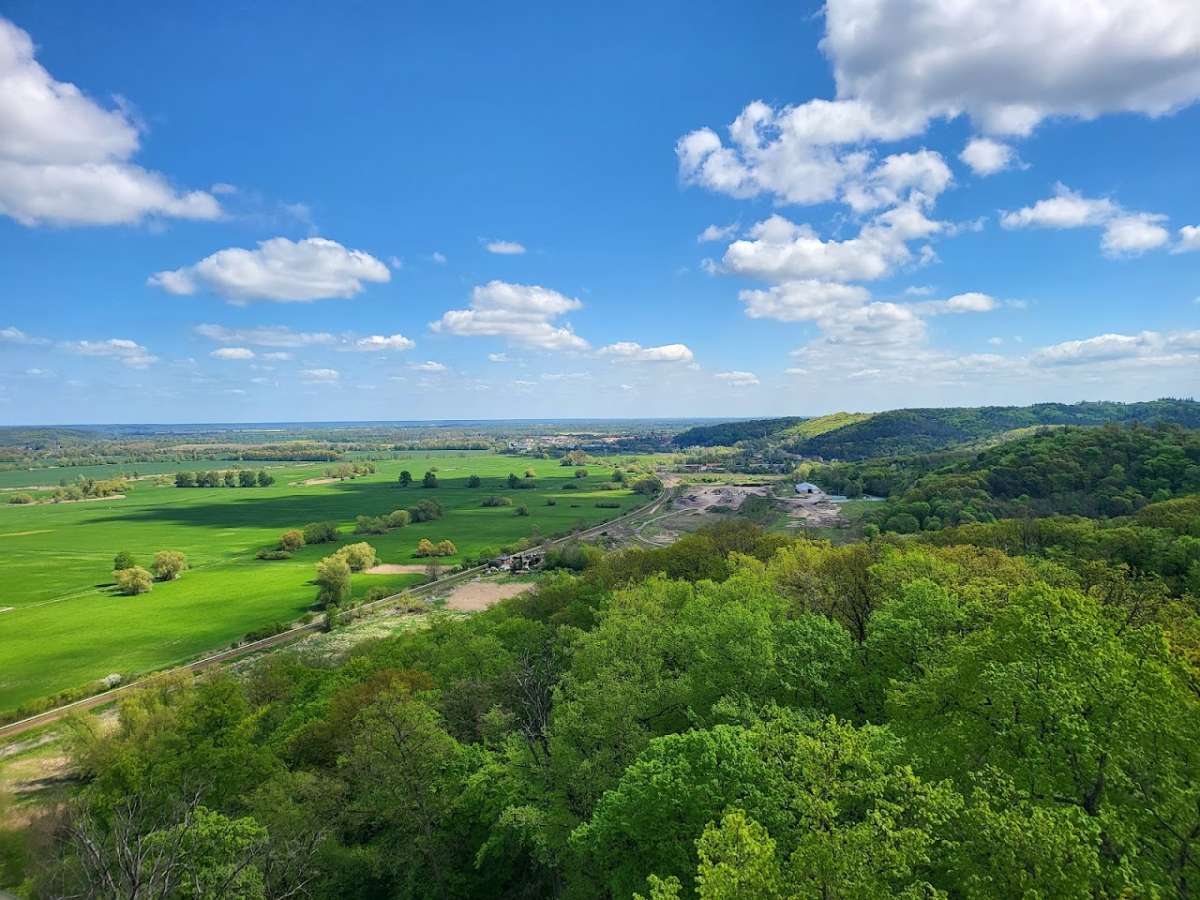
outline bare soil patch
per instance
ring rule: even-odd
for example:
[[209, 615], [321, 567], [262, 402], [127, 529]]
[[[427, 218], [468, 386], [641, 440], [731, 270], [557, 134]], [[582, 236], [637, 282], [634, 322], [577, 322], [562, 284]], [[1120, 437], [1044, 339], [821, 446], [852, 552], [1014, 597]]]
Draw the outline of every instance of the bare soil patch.
[[329, 477], [319, 477], [317, 478], [311, 478], [298, 482], [299, 485], [306, 486], [322, 485], [335, 483], [340, 479]]
[[503, 583], [476, 581], [456, 587], [447, 599], [446, 608], [465, 612], [481, 611], [507, 598], [518, 595], [532, 589], [535, 585], [531, 582], [511, 582]]
[[380, 564], [364, 570], [365, 574], [375, 575], [394, 574], [404, 574], [417, 573], [422, 574], [427, 571], [427, 565], [415, 564]]

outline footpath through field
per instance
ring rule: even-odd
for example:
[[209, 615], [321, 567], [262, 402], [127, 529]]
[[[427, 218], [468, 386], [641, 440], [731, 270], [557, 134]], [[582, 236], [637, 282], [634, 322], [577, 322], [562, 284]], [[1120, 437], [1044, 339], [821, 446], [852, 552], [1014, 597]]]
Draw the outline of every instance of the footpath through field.
[[[175, 672], [200, 672], [246, 656], [275, 648], [321, 630], [323, 624], [315, 622], [296, 626], [272, 636], [212, 654], [195, 661], [167, 669], [109, 690], [0, 727], [0, 740], [58, 721], [73, 712], [83, 711], [113, 702], [125, 694], [144, 686], [151, 678]], [[647, 504], [608, 521], [543, 544], [543, 548], [604, 535], [615, 526], [627, 526], [632, 519], [644, 515], [654, 515], [672, 495], [668, 487]], [[484, 573], [489, 569], [484, 565], [470, 568], [429, 583], [355, 607], [355, 611], [377, 610], [403, 598], [428, 594]], [[636, 533], [630, 530], [629, 537]]]

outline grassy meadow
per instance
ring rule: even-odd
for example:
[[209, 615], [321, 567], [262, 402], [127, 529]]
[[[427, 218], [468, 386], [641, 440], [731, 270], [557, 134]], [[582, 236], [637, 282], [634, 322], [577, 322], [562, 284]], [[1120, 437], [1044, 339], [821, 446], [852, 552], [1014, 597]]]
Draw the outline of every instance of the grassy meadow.
[[[612, 467], [589, 467], [586, 480], [554, 460], [529, 460], [484, 453], [427, 453], [379, 463], [377, 474], [325, 484], [302, 483], [322, 476], [329, 463], [268, 464], [276, 484], [263, 488], [177, 488], [145, 480], [134, 482], [124, 498], [0, 508], [0, 618], [0, 712], [118, 672], [127, 676], [171, 665], [223, 646], [253, 630], [297, 618], [310, 608], [316, 592], [310, 581], [317, 561], [337, 548], [329, 544], [305, 547], [288, 560], [255, 560], [257, 549], [274, 544], [282, 531], [315, 521], [334, 520], [342, 526], [342, 543], [368, 540], [385, 563], [422, 563], [412, 555], [420, 538], [453, 540], [460, 554], [440, 561], [449, 565], [538, 531], [545, 535], [612, 518], [642, 501], [629, 490], [600, 490], [611, 479]], [[111, 581], [112, 557], [127, 549], [146, 567], [160, 548], [185, 552], [191, 568], [177, 581], [155, 584], [151, 593], [133, 597], [116, 594]], [[426, 497], [436, 498], [446, 510], [443, 518], [376, 535], [352, 536], [355, 516], [386, 514]], [[358, 597], [376, 583], [398, 588], [424, 580], [420, 574], [354, 575], [353, 590]], [[522, 477], [528, 467], [537, 472], [535, 489], [510, 490], [503, 482], [511, 471]], [[484, 508], [479, 502], [491, 493], [511, 497], [515, 506]], [[419, 486], [423, 473], [436, 467], [440, 486], [429, 490]], [[409, 488], [400, 488], [396, 479], [405, 468], [417, 479]], [[465, 486], [471, 474], [484, 479], [479, 489]], [[514, 515], [520, 503], [529, 506], [529, 517]], [[596, 502], [617, 502], [622, 508], [596, 508]], [[196, 468], [225, 468], [228, 464], [208, 464]]]

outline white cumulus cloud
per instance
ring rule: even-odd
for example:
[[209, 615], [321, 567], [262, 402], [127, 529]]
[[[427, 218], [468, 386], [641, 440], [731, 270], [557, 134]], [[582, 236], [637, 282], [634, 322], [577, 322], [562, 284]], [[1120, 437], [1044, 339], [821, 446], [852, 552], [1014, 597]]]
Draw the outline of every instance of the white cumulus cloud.
[[1173, 253], [1200, 251], [1200, 226], [1184, 226], [1179, 229], [1178, 236], [1178, 241], [1172, 249]]
[[189, 295], [205, 288], [235, 303], [259, 300], [306, 302], [329, 298], [349, 298], [363, 290], [364, 282], [384, 283], [390, 280], [390, 271], [384, 263], [364, 251], [348, 249], [334, 241], [323, 238], [310, 238], [294, 242], [282, 236], [260, 242], [257, 249], [230, 248], [219, 251], [190, 266], [156, 273], [149, 278], [149, 284], [173, 294]]
[[400, 333], [388, 336], [378, 335], [371, 335], [356, 339], [344, 349], [362, 352], [405, 351], [415, 347], [415, 342]]
[[430, 323], [431, 329], [436, 332], [465, 336], [494, 336], [506, 338], [517, 344], [549, 350], [583, 350], [589, 348], [587, 341], [575, 334], [569, 325], [555, 325], [554, 321], [568, 312], [580, 309], [583, 304], [578, 300], [541, 286], [516, 284], [495, 280], [472, 289], [470, 308], [446, 311], [440, 320]]
[[651, 347], [645, 347], [635, 342], [626, 341], [612, 344], [602, 348], [599, 353], [613, 357], [614, 361], [645, 362], [682, 362], [689, 363], [693, 361], [695, 355], [685, 344], [677, 343]]
[[1016, 152], [1012, 146], [986, 137], [976, 137], [967, 144], [958, 157], [977, 175], [988, 176], [1017, 166], [1019, 162]]
[[1109, 198], [1088, 198], [1060, 183], [1055, 185], [1054, 196], [1015, 211], [1002, 213], [1000, 220], [1004, 228], [1015, 229], [1032, 227], [1058, 229], [1093, 227], [1102, 228], [1101, 247], [1108, 256], [1139, 255], [1149, 250], [1163, 246], [1169, 242], [1171, 236], [1164, 224], [1166, 217], [1160, 214], [1128, 211]]
[[164, 175], [143, 168], [130, 161], [140, 145], [140, 127], [121, 106], [107, 109], [85, 95], [75, 84], [58, 81], [36, 61], [31, 35], [0, 17], [0, 212], [25, 225], [104, 225], [137, 223], [147, 218], [215, 219], [221, 215], [220, 204], [210, 192], [176, 190]]

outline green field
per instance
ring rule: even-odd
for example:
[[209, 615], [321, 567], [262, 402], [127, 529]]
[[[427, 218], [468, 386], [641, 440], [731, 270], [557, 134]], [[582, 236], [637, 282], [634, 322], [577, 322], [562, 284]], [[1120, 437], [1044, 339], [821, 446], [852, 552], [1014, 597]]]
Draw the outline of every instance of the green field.
[[[310, 608], [316, 590], [310, 583], [316, 561], [334, 550], [334, 545], [307, 546], [288, 561], [254, 560], [257, 549], [274, 543], [281, 531], [322, 519], [343, 525], [343, 542], [367, 540], [385, 563], [421, 563], [412, 554], [419, 539], [452, 540], [461, 554], [441, 561], [448, 565], [539, 531], [544, 536], [615, 517], [645, 500], [627, 490], [600, 490], [610, 479], [612, 467], [588, 467], [589, 478], [575, 480], [574, 470], [553, 460], [530, 460], [496, 455], [432, 453], [379, 463], [377, 474], [329, 484], [301, 484], [323, 474], [329, 463], [274, 465], [275, 485], [265, 488], [177, 488], [139, 480], [123, 499], [0, 507], [0, 572], [5, 586], [0, 605], [0, 675], [0, 711], [117, 673], [130, 675], [167, 666], [223, 646], [257, 628], [297, 618]], [[128, 549], [146, 566], [158, 549], [181, 550], [192, 567], [178, 581], [156, 584], [151, 593], [134, 597], [116, 595], [111, 584], [112, 556]], [[442, 519], [366, 537], [350, 535], [356, 515], [381, 515], [426, 497], [435, 497], [447, 511]], [[357, 575], [353, 576], [356, 597], [377, 583], [397, 588], [422, 580], [422, 575]], [[440, 488], [398, 487], [397, 474], [407, 468], [417, 480], [431, 467], [437, 467]], [[503, 495], [529, 507], [530, 517], [516, 517], [513, 507], [483, 508], [479, 501], [491, 494]], [[538, 472], [535, 490], [509, 490], [503, 483], [510, 471], [522, 476], [528, 467]], [[472, 473], [484, 479], [479, 489], [465, 487]], [[596, 502], [620, 502], [621, 509], [596, 509]]]

